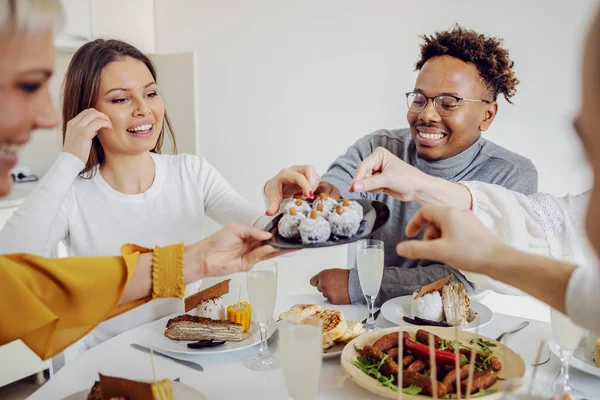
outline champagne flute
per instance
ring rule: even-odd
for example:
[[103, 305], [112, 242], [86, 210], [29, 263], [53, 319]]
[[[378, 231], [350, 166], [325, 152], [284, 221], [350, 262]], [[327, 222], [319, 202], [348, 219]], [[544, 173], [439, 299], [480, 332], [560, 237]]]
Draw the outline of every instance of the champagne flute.
[[569, 383], [569, 362], [574, 352], [577, 348], [580, 342], [583, 332], [582, 328], [573, 323], [569, 318], [555, 309], [551, 309], [551, 317], [552, 335], [559, 348], [562, 367], [559, 375], [554, 382], [554, 391], [559, 395], [569, 394], [571, 398], [584, 397], [583, 393], [571, 387]]
[[384, 265], [384, 244], [381, 240], [366, 239], [358, 241], [356, 254], [359, 279], [362, 290], [367, 301], [369, 316], [364, 328], [366, 332], [376, 330], [374, 315], [374, 302], [379, 292], [382, 280]]
[[247, 274], [247, 288], [252, 311], [252, 319], [259, 326], [261, 339], [259, 350], [256, 356], [246, 359], [244, 363], [247, 368], [260, 371], [269, 371], [278, 369], [280, 366], [279, 359], [273, 356], [269, 351], [267, 341], [267, 330], [272, 321], [277, 293], [277, 263], [272, 260], [256, 264]]
[[279, 322], [279, 336], [280, 340], [279, 351], [284, 377], [288, 392], [293, 400], [314, 400], [319, 384], [322, 361], [322, 325], [320, 320], [314, 317], [304, 318], [301, 323], [294, 323], [283, 321]]

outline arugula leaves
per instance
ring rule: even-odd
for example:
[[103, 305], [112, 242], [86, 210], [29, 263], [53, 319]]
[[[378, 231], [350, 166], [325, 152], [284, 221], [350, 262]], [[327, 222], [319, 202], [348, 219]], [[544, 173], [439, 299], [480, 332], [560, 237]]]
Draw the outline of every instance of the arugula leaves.
[[[480, 360], [478, 356], [474, 367], [478, 371], [485, 371], [491, 369], [491, 359], [497, 356], [493, 349], [495, 347], [497, 347], [497, 344], [482, 338], [477, 338], [476, 344], [481, 348], [481, 352], [486, 355], [486, 359]], [[470, 344], [474, 344], [474, 339], [470, 340]]]
[[382, 386], [387, 387], [397, 392], [397, 387], [394, 383], [394, 376], [386, 377], [380, 373], [380, 369], [385, 361], [389, 356], [385, 355], [379, 362], [373, 363], [373, 361], [366, 357], [360, 356], [354, 361], [352, 361], [353, 366], [354, 365], [366, 374], [373, 377], [379, 381]]
[[493, 352], [492, 348], [497, 346], [496, 344], [490, 341], [485, 340], [482, 338], [477, 338], [477, 343], [481, 348], [483, 353], [489, 354]]
[[444, 339], [442, 338], [440, 342], [440, 350], [446, 350], [450, 349], [451, 346], [450, 346], [452, 342], [450, 340]]
[[[385, 354], [379, 362], [374, 362], [370, 359], [361, 355], [354, 361], [352, 361], [352, 364], [368, 375], [376, 379], [381, 385], [395, 391], [399, 390], [394, 382], [397, 378], [393, 376], [387, 377], [380, 373], [380, 369], [389, 356]], [[402, 389], [403, 394], [416, 395], [422, 392], [422, 388], [413, 385]], [[355, 350], [362, 355], [362, 351], [355, 347]]]
[[420, 394], [422, 390], [420, 387], [413, 385], [410, 386], [401, 390], [405, 394], [412, 395], [416, 395]]

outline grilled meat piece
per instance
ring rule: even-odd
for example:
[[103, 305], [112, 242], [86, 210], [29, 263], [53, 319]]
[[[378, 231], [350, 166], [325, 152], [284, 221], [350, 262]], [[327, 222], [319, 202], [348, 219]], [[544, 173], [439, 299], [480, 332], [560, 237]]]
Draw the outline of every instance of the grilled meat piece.
[[[398, 347], [399, 341], [399, 335], [396, 331], [391, 333], [383, 336], [373, 343], [373, 346], [383, 352], [385, 352], [394, 347]], [[411, 338], [407, 332], [403, 332], [403, 337]]]
[[412, 372], [421, 373], [425, 370], [426, 366], [425, 362], [419, 359], [417, 359], [411, 364], [410, 364], [406, 370]]
[[[426, 395], [433, 395], [433, 384], [431, 378], [422, 374], [406, 370], [403, 373], [403, 387], [409, 387], [410, 385], [414, 385], [420, 387], [423, 391], [419, 394]], [[440, 397], [445, 396], [448, 392], [448, 388], [441, 382], [437, 382], [437, 396]]]
[[[486, 371], [474, 371], [472, 386], [471, 385], [470, 392], [471, 394], [476, 392], [480, 389], [486, 389], [493, 385], [497, 382], [497, 376], [491, 369]], [[468, 378], [462, 380], [461, 385], [461, 389], [463, 393], [466, 393], [468, 385]]]
[[447, 373], [443, 380], [443, 382], [449, 390], [449, 393], [457, 393], [458, 387], [460, 386], [460, 382], [468, 377], [470, 367], [469, 365], [465, 365], [459, 369], [459, 374], [460, 374], [459, 378], [458, 385], [456, 385], [456, 376], [455, 369]]

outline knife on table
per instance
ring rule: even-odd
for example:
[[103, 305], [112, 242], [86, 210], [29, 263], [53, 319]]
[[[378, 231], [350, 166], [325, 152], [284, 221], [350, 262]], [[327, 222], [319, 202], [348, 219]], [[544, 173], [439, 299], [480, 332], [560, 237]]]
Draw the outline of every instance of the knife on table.
[[[200, 364], [190, 361], [178, 359], [160, 352], [153, 350], [153, 354], [170, 360], [198, 371], [203, 372], [204, 370]], [[150, 354], [150, 349], [144, 346], [135, 343], [131, 343], [130, 346], [135, 349], [141, 351], [145, 353]]]

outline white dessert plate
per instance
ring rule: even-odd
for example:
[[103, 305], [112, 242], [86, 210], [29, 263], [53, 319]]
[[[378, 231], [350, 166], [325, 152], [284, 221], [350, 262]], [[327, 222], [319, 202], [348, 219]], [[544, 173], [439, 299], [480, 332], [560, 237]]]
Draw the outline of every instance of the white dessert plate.
[[[399, 297], [389, 300], [382, 305], [381, 312], [384, 318], [393, 323], [398, 324], [400, 321], [401, 310], [403, 316], [411, 317], [411, 309], [412, 295], [408, 295]], [[470, 304], [471, 309], [470, 322], [467, 327], [462, 327], [459, 329], [466, 331], [475, 331], [476, 327], [476, 316], [479, 316], [479, 328], [483, 327], [491, 322], [494, 314], [488, 307], [476, 301], [471, 299]], [[405, 322], [407, 321], [402, 321], [403, 325], [412, 326], [418, 326]]]
[[278, 232], [278, 221], [282, 218], [283, 213], [278, 214], [273, 220], [268, 223], [264, 230], [268, 231], [274, 235], [266, 243], [274, 247], [282, 249], [294, 249], [315, 248], [335, 246], [354, 242], [371, 236], [375, 233], [386, 223], [390, 216], [390, 211], [386, 204], [380, 201], [360, 199], [352, 199], [360, 204], [363, 208], [364, 216], [357, 234], [350, 238], [332, 238], [322, 243], [303, 244], [300, 239], [287, 239], [281, 236]]
[[347, 344], [348, 343], [336, 343], [335, 345], [323, 351], [323, 359], [331, 359], [339, 357], [341, 355], [344, 348]]
[[[237, 342], [229, 341], [220, 346], [197, 349], [190, 348], [186, 345], [197, 341], [178, 341], [167, 338], [164, 334], [168, 320], [180, 314], [165, 317], [146, 326], [144, 333], [143, 343], [156, 349], [176, 353], [193, 355], [222, 353], [240, 350], [253, 346], [260, 343], [260, 332], [256, 324], [252, 323], [249, 329], [245, 334], [244, 340]], [[270, 322], [267, 332], [267, 338], [271, 337], [276, 330], [276, 324], [274, 320]]]
[[[204, 395], [195, 389], [191, 387], [181, 383], [177, 382], [173, 382], [173, 394], [175, 399], [180, 400], [203, 400], [207, 399]], [[91, 387], [87, 389], [71, 394], [63, 400], [85, 400], [90, 391]]]
[[[586, 354], [586, 339], [582, 339], [578, 347], [574, 352], [570, 360], [569, 365], [574, 368], [587, 373], [596, 377], [600, 377], [600, 368], [597, 368], [589, 355]], [[560, 358], [560, 351], [558, 345], [551, 337], [548, 341], [549, 348], [553, 354]]]

